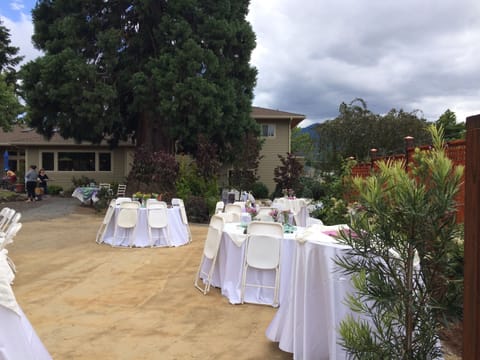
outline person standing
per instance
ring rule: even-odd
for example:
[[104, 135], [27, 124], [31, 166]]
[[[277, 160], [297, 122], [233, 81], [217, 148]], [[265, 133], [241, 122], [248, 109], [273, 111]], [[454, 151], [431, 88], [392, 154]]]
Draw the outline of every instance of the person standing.
[[40, 168], [38, 176], [39, 186], [43, 191], [41, 195], [46, 195], [47, 193], [47, 182], [49, 179], [48, 175], [45, 173], [45, 169], [44, 168]]
[[36, 196], [35, 193], [35, 187], [36, 189], [38, 175], [36, 169], [36, 165], [30, 165], [29, 169], [25, 175], [25, 179], [27, 192], [27, 202], [34, 201]]

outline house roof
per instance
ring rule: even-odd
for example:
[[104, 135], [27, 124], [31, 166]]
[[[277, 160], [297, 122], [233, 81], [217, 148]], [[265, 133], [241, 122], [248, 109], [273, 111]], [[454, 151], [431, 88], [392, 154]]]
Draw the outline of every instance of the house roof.
[[300, 122], [306, 118], [306, 116], [302, 114], [293, 113], [265, 108], [253, 106], [252, 109], [251, 116], [255, 119], [260, 119], [258, 120], [267, 119], [280, 119], [291, 120], [291, 128], [296, 127]]
[[[6, 132], [0, 130], [0, 146], [16, 146], [35, 145], [68, 146], [91, 146], [93, 143], [85, 141], [79, 144], [72, 139], [63, 139], [58, 133], [54, 133], [52, 137], [49, 141], [44, 138], [43, 135], [37, 133], [34, 129], [17, 125], [12, 127], [12, 131]], [[301, 121], [305, 119], [305, 115], [270, 109], [252, 106], [251, 116], [257, 120], [291, 120], [291, 129], [298, 125]], [[119, 146], [133, 146], [133, 144], [128, 142], [120, 142]], [[103, 141], [99, 146], [108, 146], [107, 142]]]
[[[25, 126], [16, 125], [12, 127], [12, 131], [6, 132], [0, 130], [0, 146], [24, 146], [39, 145], [46, 146], [44, 145], [59, 146], [71, 145], [80, 146], [92, 146], [92, 143], [86, 141], [81, 143], [77, 143], [72, 139], [65, 139], [55, 132], [49, 141], [42, 135], [37, 133], [36, 130]], [[124, 142], [120, 142], [119, 146], [134, 146], [132, 143]], [[108, 146], [107, 142], [103, 141], [99, 146]]]

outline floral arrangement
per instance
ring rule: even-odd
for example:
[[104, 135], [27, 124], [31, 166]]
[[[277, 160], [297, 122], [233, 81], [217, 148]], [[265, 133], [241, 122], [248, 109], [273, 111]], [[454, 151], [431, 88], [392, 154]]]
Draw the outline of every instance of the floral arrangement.
[[253, 219], [257, 216], [258, 212], [256, 208], [257, 207], [251, 206], [246, 206], [245, 211], [246, 209], [246, 212], [250, 214], [251, 218]]
[[155, 198], [158, 199], [159, 197], [159, 195], [155, 193], [149, 193], [135, 192], [132, 197], [135, 199], [142, 200], [146, 200], [151, 198]]
[[275, 222], [278, 222], [279, 218], [279, 215], [280, 213], [278, 209], [274, 209], [270, 211], [269, 214]]

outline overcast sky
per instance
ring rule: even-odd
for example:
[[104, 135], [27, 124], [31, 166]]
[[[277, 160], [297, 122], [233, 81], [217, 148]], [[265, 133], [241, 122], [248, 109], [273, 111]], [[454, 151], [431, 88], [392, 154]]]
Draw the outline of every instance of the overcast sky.
[[[259, 70], [253, 105], [303, 114], [308, 118], [301, 126], [337, 117], [340, 102], [350, 103], [355, 98], [363, 98], [371, 111], [381, 114], [393, 108], [409, 111], [420, 110], [428, 120], [435, 121], [447, 109], [455, 111], [458, 121], [464, 121], [467, 116], [480, 114], [480, 62], [477, 58], [480, 45], [480, 1], [476, 0], [367, 0], [251, 0], [249, 19], [257, 36], [257, 46], [252, 56], [252, 64]], [[0, 15], [5, 26], [10, 30], [12, 42], [29, 61], [39, 55], [31, 44], [30, 38], [33, 31], [30, 12], [35, 0], [1, 0]]]

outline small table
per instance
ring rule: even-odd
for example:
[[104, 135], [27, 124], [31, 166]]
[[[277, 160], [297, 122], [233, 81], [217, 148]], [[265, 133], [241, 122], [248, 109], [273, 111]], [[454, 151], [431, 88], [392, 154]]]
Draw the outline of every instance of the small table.
[[[167, 209], [168, 223], [171, 246], [177, 247], [189, 243], [189, 237], [188, 224], [185, 224], [182, 219], [180, 207], [175, 206]], [[150, 247], [150, 243], [148, 235], [147, 214], [147, 208], [139, 208], [139, 212], [136, 227], [133, 229], [134, 233], [134, 238], [133, 247]], [[103, 242], [111, 245], [115, 242], [115, 246], [124, 246], [128, 248], [129, 244], [127, 239], [122, 240], [119, 244], [118, 240], [114, 242], [114, 235], [116, 219], [119, 210], [118, 206], [108, 226], [105, 231], [104, 241]], [[154, 245], [154, 247], [161, 247], [170, 246], [161, 238], [159, 243], [158, 240]]]
[[83, 204], [96, 202], [98, 199], [96, 196], [97, 192], [98, 194], [99, 188], [97, 187], [78, 187], [72, 192], [72, 197], [74, 197], [81, 201]]

